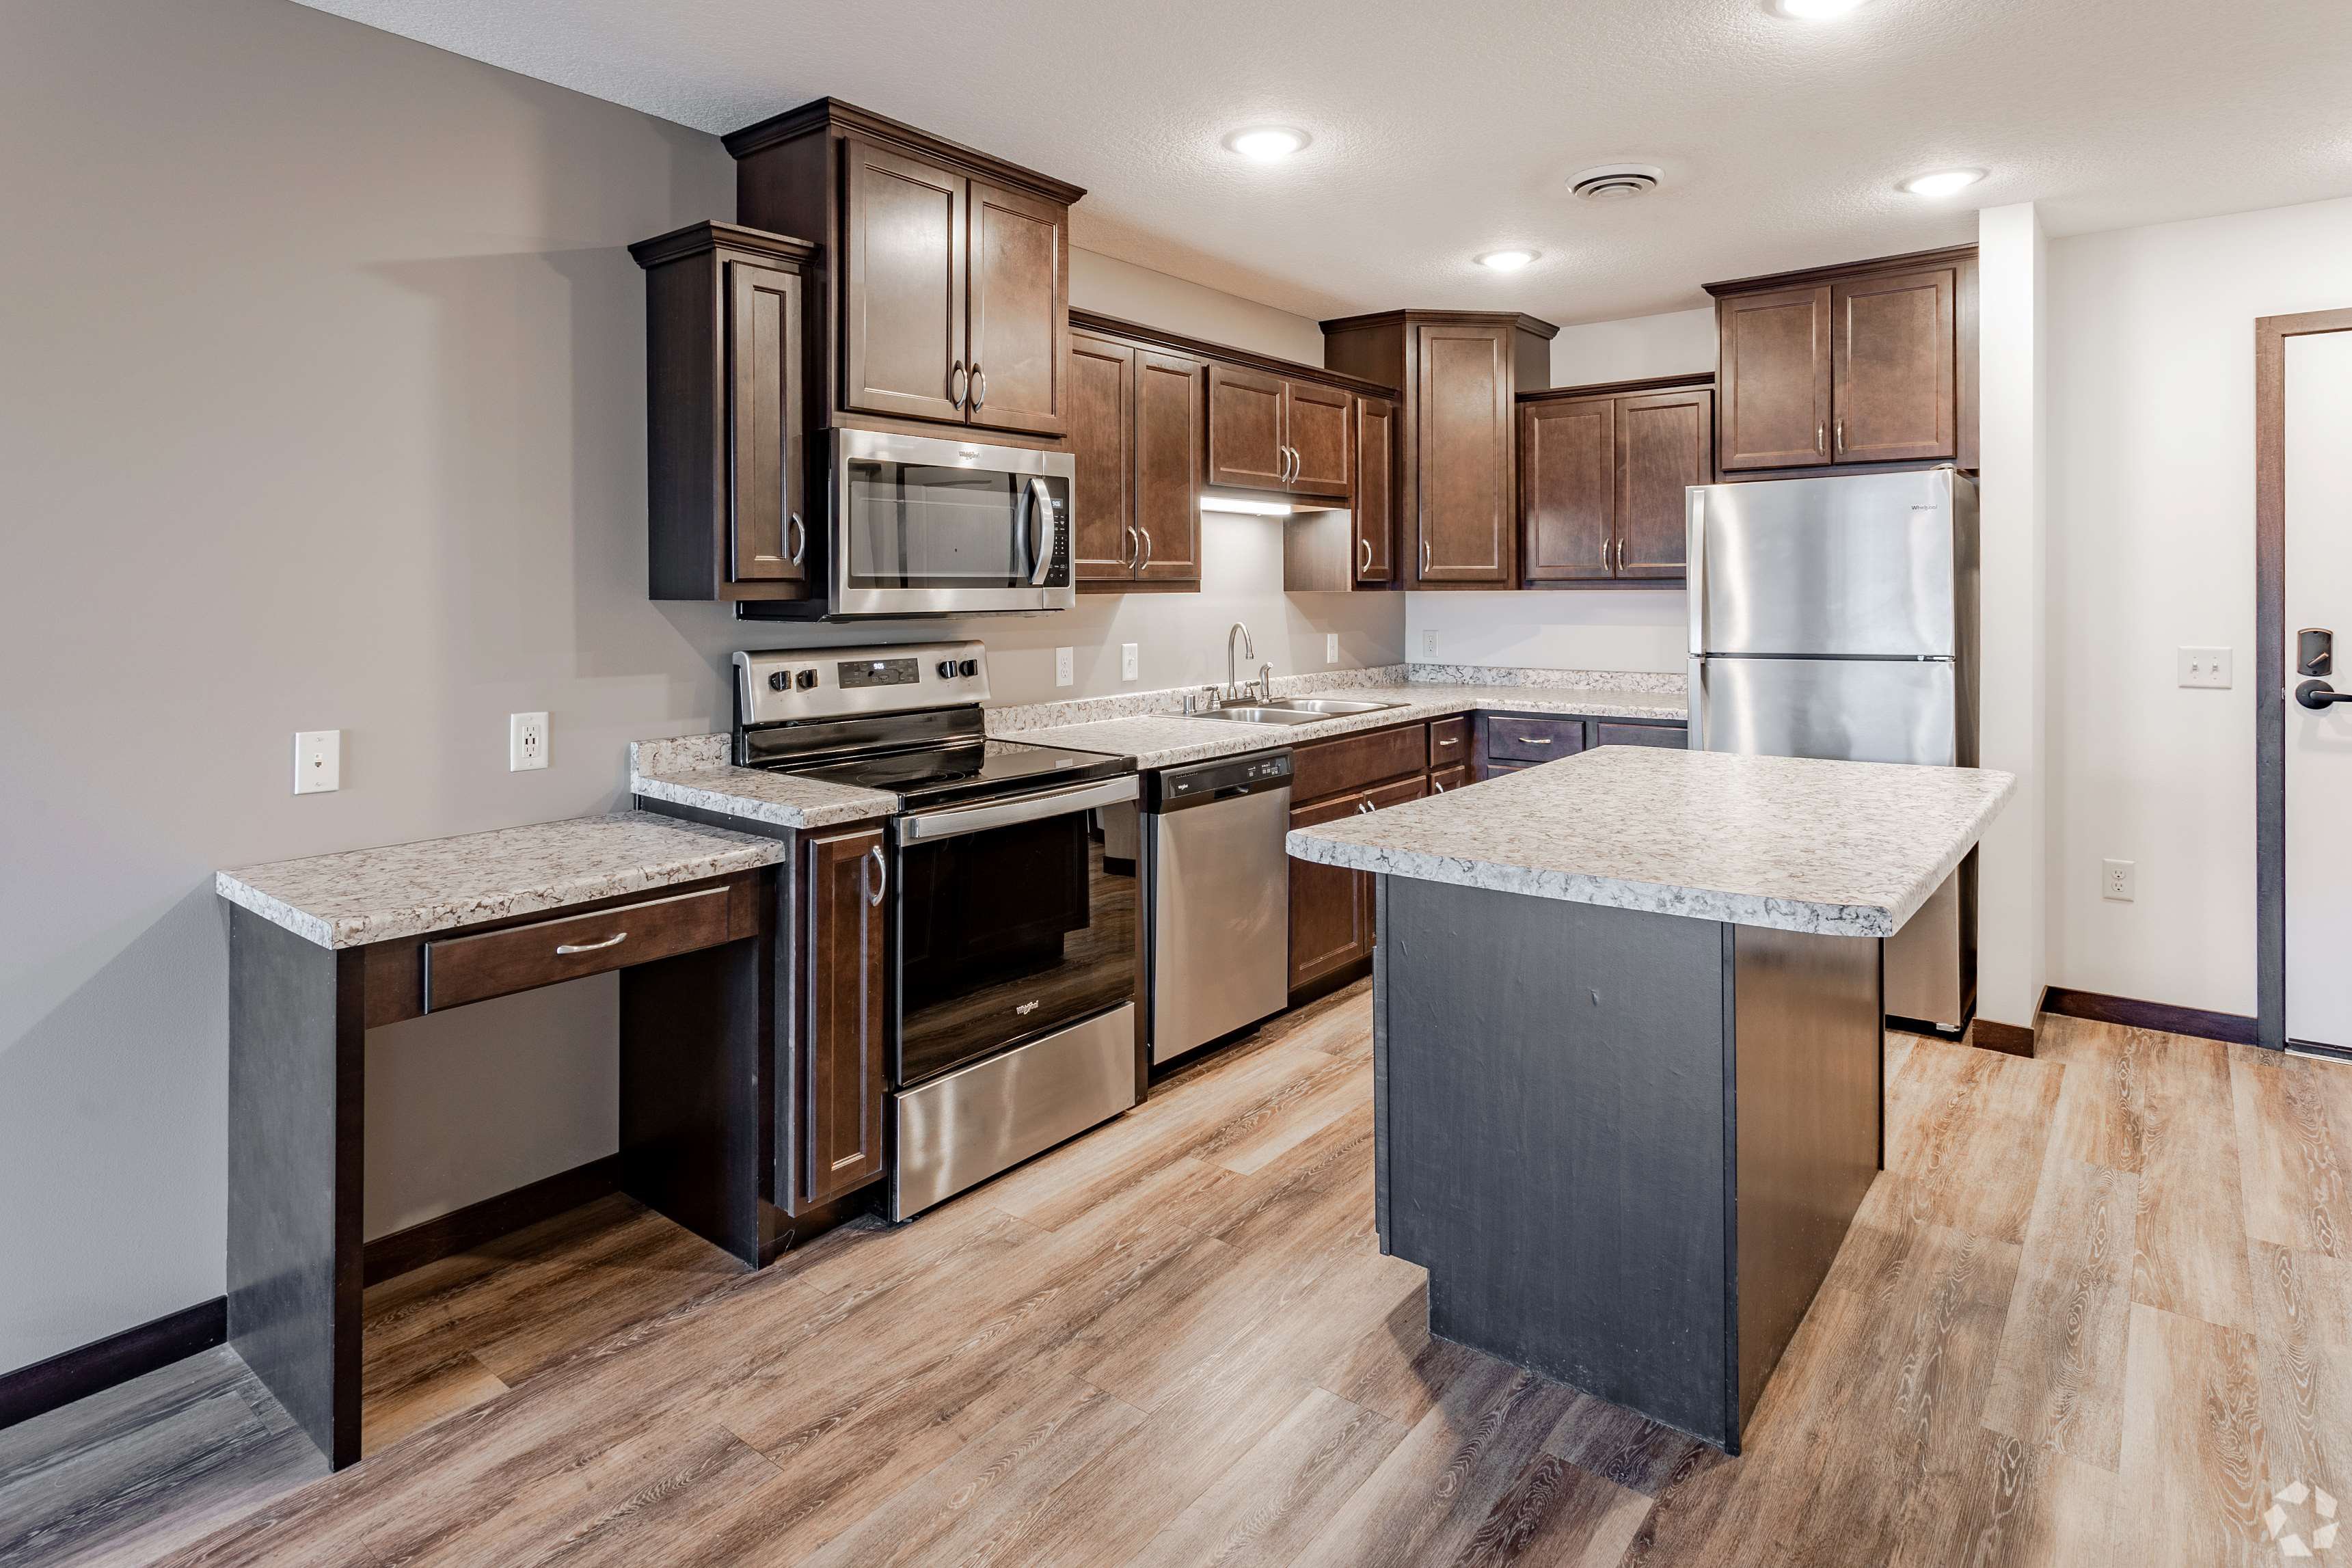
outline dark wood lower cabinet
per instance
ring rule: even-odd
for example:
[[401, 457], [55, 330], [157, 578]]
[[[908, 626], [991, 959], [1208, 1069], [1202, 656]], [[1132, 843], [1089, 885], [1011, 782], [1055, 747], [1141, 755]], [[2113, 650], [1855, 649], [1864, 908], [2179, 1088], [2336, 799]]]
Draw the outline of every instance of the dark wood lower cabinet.
[[[1373, 942], [1371, 879], [1365, 873], [1294, 859], [1289, 862], [1289, 987], [1294, 993], [1369, 959]], [[1352, 794], [1292, 810], [1290, 827], [1307, 827], [1344, 817], [1362, 810], [1363, 795]]]
[[798, 1144], [802, 1156], [791, 1212], [825, 1203], [883, 1174], [883, 1100], [885, 1089], [884, 836], [879, 828], [865, 827], [808, 839], [805, 857], [805, 997], [795, 1066]]

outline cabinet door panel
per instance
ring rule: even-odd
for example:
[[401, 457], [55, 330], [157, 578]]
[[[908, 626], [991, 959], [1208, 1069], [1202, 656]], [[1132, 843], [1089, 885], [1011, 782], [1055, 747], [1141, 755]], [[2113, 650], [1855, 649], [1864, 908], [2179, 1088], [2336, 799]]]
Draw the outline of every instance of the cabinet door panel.
[[1359, 397], [1354, 413], [1354, 484], [1352, 519], [1355, 535], [1354, 567], [1356, 582], [1384, 584], [1392, 581], [1395, 527], [1395, 410], [1388, 399]]
[[1349, 416], [1351, 395], [1313, 383], [1291, 382], [1286, 384], [1285, 439], [1292, 450], [1294, 473], [1286, 488], [1294, 493], [1345, 500], [1349, 487]]
[[1409, 565], [1414, 582], [1507, 584], [1513, 580], [1516, 524], [1511, 467], [1514, 438], [1512, 365], [1506, 334], [1492, 330], [1432, 324], [1417, 327], [1417, 558]]
[[1287, 464], [1283, 452], [1283, 421], [1286, 384], [1279, 377], [1214, 363], [1209, 367], [1207, 474], [1209, 484], [1264, 489], [1282, 489]]
[[1832, 448], [1838, 462], [1914, 460], [1951, 458], [1956, 452], [1958, 395], [1955, 368], [1956, 268], [1944, 268], [1841, 282], [1833, 288], [1835, 383]]
[[739, 582], [805, 580], [805, 450], [802, 402], [802, 294], [799, 276], [743, 262], [728, 262], [728, 383], [730, 405], [729, 516], [730, 578]]
[[799, 1135], [803, 1204], [824, 1203], [881, 1174], [885, 1072], [883, 910], [880, 904], [882, 832], [870, 827], [812, 839], [806, 858], [807, 1001], [803, 1037]]
[[1567, 581], [1611, 577], [1617, 525], [1618, 403], [1612, 397], [1603, 396], [1525, 405], [1521, 410], [1520, 440], [1525, 575], [1530, 581]]
[[[1324, 976], [1369, 958], [1372, 948], [1372, 883], [1370, 874], [1292, 858], [1289, 862], [1289, 987], [1295, 991]], [[1292, 828], [1309, 826], [1356, 814], [1368, 801], [1360, 792], [1291, 812]]]
[[1619, 398], [1616, 412], [1616, 480], [1617, 575], [1625, 578], [1683, 578], [1686, 574], [1687, 531], [1686, 488], [1712, 482], [1714, 394], [1705, 389]]
[[970, 185], [969, 398], [971, 422], [992, 427], [1048, 435], [1064, 434], [1066, 424], [1061, 377], [1066, 318], [1066, 209], [1041, 198], [973, 181]]
[[1147, 582], [1195, 582], [1200, 578], [1199, 508], [1210, 367], [1188, 356], [1139, 349], [1135, 373], [1135, 513], [1139, 557], [1137, 577]]
[[1130, 580], [1135, 549], [1133, 531], [1135, 403], [1134, 365], [1136, 352], [1131, 345], [1086, 333], [1073, 333], [1067, 384], [1069, 446], [1076, 466], [1072, 489], [1073, 570], [1077, 582]]
[[853, 139], [845, 140], [846, 174], [844, 404], [854, 411], [962, 423], [965, 410], [954, 396], [953, 369], [964, 360], [967, 181], [948, 170]]
[[1828, 427], [1832, 414], [1831, 289], [1820, 287], [1725, 298], [1718, 301], [1719, 351], [1718, 381], [1719, 467], [1725, 470], [1821, 465], [1828, 462]]

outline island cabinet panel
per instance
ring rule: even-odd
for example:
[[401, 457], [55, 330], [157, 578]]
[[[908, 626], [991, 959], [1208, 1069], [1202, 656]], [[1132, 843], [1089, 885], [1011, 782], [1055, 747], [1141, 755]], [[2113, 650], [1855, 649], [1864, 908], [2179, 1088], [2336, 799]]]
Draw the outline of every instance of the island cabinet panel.
[[967, 336], [967, 179], [945, 166], [853, 137], [845, 142], [845, 184], [843, 339], [845, 367], [842, 404], [849, 411], [961, 423], [968, 392]]
[[871, 827], [811, 837], [805, 858], [805, 999], [799, 1046], [796, 1143], [801, 1153], [793, 1212], [828, 1202], [881, 1175], [885, 1084], [884, 835]]
[[1078, 583], [1129, 582], [1133, 576], [1135, 555], [1135, 349], [1131, 344], [1082, 331], [1072, 332], [1068, 376], [1069, 445], [1075, 464], [1072, 503], [1073, 573]]
[[1244, 367], [1217, 363], [1209, 369], [1207, 475], [1211, 486], [1280, 490], [1284, 488], [1289, 464], [1284, 440], [1284, 417], [1286, 384], [1281, 377]]
[[1207, 384], [1210, 367], [1197, 357], [1139, 348], [1136, 363], [1135, 468], [1136, 578], [1143, 583], [1198, 585], [1201, 571], [1199, 508], [1206, 431]]
[[1946, 267], [1851, 280], [1833, 286], [1835, 393], [1832, 447], [1836, 462], [1950, 459], [1957, 451], [1958, 390], [1955, 367], [1957, 268]]
[[1351, 509], [1355, 547], [1352, 552], [1354, 583], [1369, 586], [1389, 586], [1393, 583], [1396, 521], [1395, 493], [1395, 405], [1390, 399], [1358, 396], [1354, 412], [1354, 490]]
[[1748, 295], [1718, 301], [1720, 411], [1718, 466], [1726, 470], [1813, 466], [1828, 462], [1832, 377], [1831, 289], [1820, 285]]

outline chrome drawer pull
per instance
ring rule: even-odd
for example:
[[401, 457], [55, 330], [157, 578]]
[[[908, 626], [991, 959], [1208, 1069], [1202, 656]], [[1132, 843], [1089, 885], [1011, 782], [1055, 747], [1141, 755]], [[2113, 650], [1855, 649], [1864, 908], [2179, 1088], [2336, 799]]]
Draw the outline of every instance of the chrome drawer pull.
[[1528, 736], [1522, 738], [1525, 743], [1532, 745], [1544, 746], [1549, 746], [1554, 742], [1549, 738]]
[[554, 950], [557, 956], [567, 956], [595, 952], [614, 947], [625, 940], [628, 934], [625, 930], [596, 942], [559, 944]]
[[[887, 864], [881, 846], [876, 845], [867, 852], [876, 871], [872, 891], [867, 896], [868, 905], [878, 907], [883, 900], [887, 888]], [[863, 868], [861, 865], [861, 879], [863, 881]]]

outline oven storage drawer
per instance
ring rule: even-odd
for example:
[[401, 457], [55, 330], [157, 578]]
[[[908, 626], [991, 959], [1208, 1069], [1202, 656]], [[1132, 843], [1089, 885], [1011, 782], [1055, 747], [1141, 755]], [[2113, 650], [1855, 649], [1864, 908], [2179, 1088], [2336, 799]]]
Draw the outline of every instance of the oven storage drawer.
[[889, 1217], [902, 1220], [1130, 1108], [1137, 1102], [1136, 1008], [1126, 1003], [1080, 1023], [890, 1096], [890, 1121], [894, 1150], [889, 1184]]
[[428, 942], [424, 945], [424, 1011], [431, 1012], [718, 945], [738, 936], [753, 934], [755, 920], [738, 921], [732, 914], [733, 889], [720, 887], [478, 934]]

